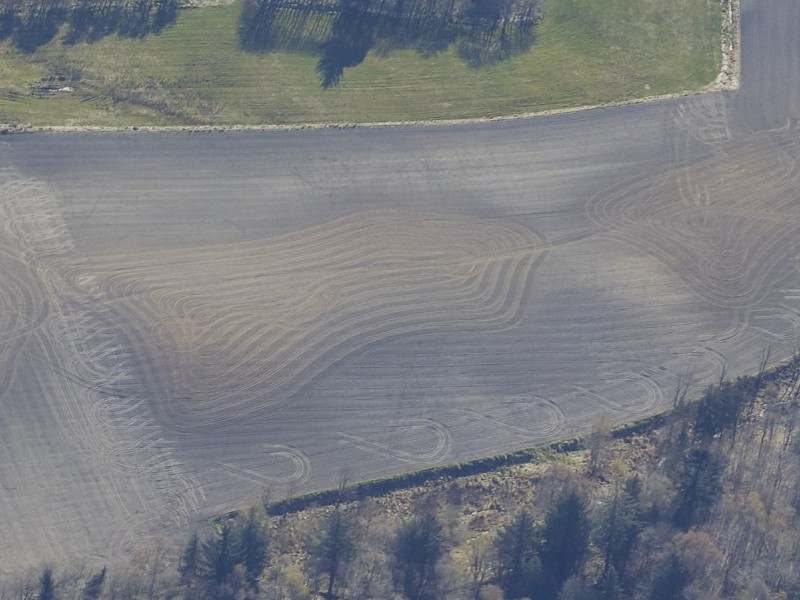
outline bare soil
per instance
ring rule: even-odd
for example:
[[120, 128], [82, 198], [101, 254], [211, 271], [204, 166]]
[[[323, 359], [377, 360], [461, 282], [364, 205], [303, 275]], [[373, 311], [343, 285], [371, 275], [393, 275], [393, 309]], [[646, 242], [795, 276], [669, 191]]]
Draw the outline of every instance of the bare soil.
[[584, 432], [601, 415], [618, 424], [668, 407], [677, 381], [688, 374], [699, 385], [755, 370], [766, 345], [777, 359], [792, 354], [800, 336], [800, 270], [795, 241], [800, 237], [800, 62], [800, 6], [792, 0], [744, 1], [742, 76], [740, 90], [549, 117], [464, 125], [267, 132], [24, 135], [4, 137], [0, 145], [0, 209], [5, 227], [0, 233], [0, 397], [3, 401], [0, 512], [16, 517], [0, 522], [0, 575], [78, 554], [110, 563], [164, 535], [248, 502], [269, 485], [282, 495], [333, 486], [342, 467], [365, 479], [527, 447]]

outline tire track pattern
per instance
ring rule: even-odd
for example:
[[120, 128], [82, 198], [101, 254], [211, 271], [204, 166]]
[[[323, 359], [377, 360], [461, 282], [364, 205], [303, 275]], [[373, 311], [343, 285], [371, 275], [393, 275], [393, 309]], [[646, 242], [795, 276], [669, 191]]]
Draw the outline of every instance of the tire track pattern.
[[450, 410], [455, 417], [477, 425], [483, 429], [489, 428], [500, 434], [512, 434], [531, 443], [536, 443], [542, 439], [553, 439], [564, 430], [566, 419], [564, 413], [556, 402], [529, 394], [504, 398], [500, 403], [484, 397], [463, 398], [464, 404], [472, 408], [454, 408]]
[[[312, 466], [310, 458], [297, 448], [292, 446], [279, 444], [263, 444], [258, 452], [248, 455], [235, 458], [219, 464], [218, 470], [224, 473], [264, 487], [276, 484], [298, 485], [308, 481], [312, 473]], [[263, 459], [265, 456], [270, 464], [277, 461], [290, 465], [292, 469], [285, 474], [270, 475], [264, 467]], [[248, 467], [248, 463], [253, 463], [253, 467]]]
[[[116, 334], [138, 359], [139, 381], [147, 382], [146, 392], [161, 423], [175, 431], [212, 430], [266, 416], [267, 409], [275, 410], [295, 399], [337, 365], [373, 347], [410, 336], [450, 331], [496, 331], [512, 326], [526, 307], [526, 299], [536, 265], [545, 258], [544, 239], [528, 228], [507, 223], [438, 216], [417, 216], [388, 212], [343, 219], [271, 240], [140, 255], [105, 257], [83, 262], [70, 276], [71, 289], [93, 294], [108, 311], [107, 322], [125, 324], [125, 330]], [[97, 289], [86, 290], [88, 281], [96, 281]]]
[[[8, 170], [0, 172], [0, 207], [5, 225], [5, 236], [0, 237], [0, 270], [3, 280], [0, 293], [0, 335], [4, 341], [0, 355], [0, 402], [8, 416], [19, 413], [18, 400], [9, 389], [22, 363], [26, 368], [25, 389], [42, 391], [26, 399], [25, 410], [36, 416], [21, 419], [30, 430], [22, 448], [6, 448], [10, 453], [0, 460], [1, 479], [19, 482], [15, 495], [0, 495], [0, 505], [7, 514], [26, 514], [25, 531], [8, 531], [16, 525], [0, 527], [3, 539], [10, 544], [17, 535], [23, 548], [6, 567], [25, 566], [27, 560], [35, 565], [49, 557], [59, 560], [76, 552], [85, 554], [105, 547], [109, 561], [164, 531], [186, 523], [202, 500], [202, 493], [173, 456], [172, 446], [162, 435], [136, 389], [126, 351], [86, 298], [69, 292], [62, 276], [75, 248], [59, 213], [58, 199], [49, 187]], [[31, 486], [48, 486], [47, 494], [38, 493], [26, 502]], [[16, 454], [39, 457], [34, 465], [20, 461]], [[62, 533], [59, 528], [75, 529], [71, 537]]]
[[596, 198], [587, 207], [587, 213], [606, 235], [624, 241], [664, 263], [694, 292], [715, 307], [729, 309], [747, 311], [763, 302], [775, 284], [790, 275], [800, 233], [800, 163], [797, 152], [798, 128], [770, 131], [751, 136], [748, 144], [726, 144], [722, 140], [714, 153], [693, 162], [690, 158], [674, 159], [675, 167], [663, 178], [645, 177], [628, 181]]
[[440, 421], [429, 418], [420, 418], [401, 421], [389, 424], [388, 427], [376, 432], [376, 436], [386, 436], [387, 432], [391, 438], [403, 437], [403, 446], [416, 448], [425, 447], [425, 438], [433, 434], [434, 442], [433, 447], [427, 451], [415, 450], [403, 450], [392, 444], [373, 440], [366, 437], [340, 432], [340, 438], [345, 442], [370, 453], [376, 453], [386, 457], [404, 462], [418, 468], [440, 463], [451, 455], [453, 444], [453, 438], [449, 427]]

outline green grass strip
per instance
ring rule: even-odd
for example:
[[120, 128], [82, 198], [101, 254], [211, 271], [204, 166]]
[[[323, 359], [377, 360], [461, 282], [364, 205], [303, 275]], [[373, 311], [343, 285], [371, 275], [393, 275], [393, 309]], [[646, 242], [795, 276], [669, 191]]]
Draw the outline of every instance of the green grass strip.
[[[67, 46], [55, 41], [27, 55], [6, 42], [0, 45], [0, 122], [48, 126], [89, 126], [112, 127], [186, 125], [250, 126], [415, 121], [492, 117], [614, 102], [699, 89], [713, 81], [720, 67], [721, 6], [717, 0], [546, 0], [534, 47], [525, 54], [490, 67], [474, 69], [459, 59], [453, 49], [425, 59], [412, 50], [394, 52], [385, 57], [370, 54], [360, 66], [346, 70], [338, 88], [321, 91], [315, 69], [316, 57], [294, 52], [247, 54], [237, 47], [238, 5], [182, 9], [175, 24], [143, 40], [108, 37], [96, 43]], [[72, 87], [74, 91], [49, 91], [53, 87]]]

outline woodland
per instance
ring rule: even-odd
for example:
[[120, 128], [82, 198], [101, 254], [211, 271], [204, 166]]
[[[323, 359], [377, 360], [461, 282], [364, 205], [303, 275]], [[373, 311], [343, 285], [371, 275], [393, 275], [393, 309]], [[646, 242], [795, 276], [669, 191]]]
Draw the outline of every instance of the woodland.
[[90, 568], [86, 564], [57, 572], [48, 567], [3, 587], [0, 598], [121, 599], [151, 598], [304, 600], [314, 598], [426, 600], [472, 598], [476, 600], [527, 599], [579, 600], [755, 598], [759, 600], [800, 598], [800, 437], [800, 359], [777, 369], [711, 385], [693, 402], [691, 381], [677, 382], [672, 411], [634, 425], [614, 430], [601, 418], [584, 438], [542, 449], [416, 474], [415, 485], [399, 487], [392, 479], [350, 486], [343, 472], [337, 491], [274, 501], [272, 489], [252, 508], [219, 517], [180, 544], [165, 543], [123, 567]]

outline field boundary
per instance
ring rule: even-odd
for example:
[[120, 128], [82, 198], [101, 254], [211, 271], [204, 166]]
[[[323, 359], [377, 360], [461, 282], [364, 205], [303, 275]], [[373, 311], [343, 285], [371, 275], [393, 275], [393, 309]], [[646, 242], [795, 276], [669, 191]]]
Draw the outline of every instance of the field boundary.
[[[291, 497], [269, 504], [267, 511], [272, 517], [301, 511], [313, 506], [324, 506], [382, 496], [400, 490], [443, 479], [458, 479], [469, 476], [495, 471], [502, 468], [519, 464], [541, 462], [549, 459], [556, 455], [567, 454], [586, 449], [584, 436], [576, 436], [552, 443], [489, 456], [458, 463], [453, 463], [376, 479], [369, 480], [350, 485], [342, 489], [327, 489]], [[671, 411], [666, 411], [612, 428], [610, 434], [613, 439], [623, 439], [630, 436], [644, 434], [664, 424], [667, 416]]]
[[[543, 462], [556, 456], [587, 450], [585, 434], [550, 443], [457, 463], [452, 463], [439, 466], [361, 482], [337, 489], [328, 489], [295, 496], [271, 503], [266, 508], [268, 515], [277, 516], [298, 512], [316, 506], [325, 506], [383, 496], [401, 490], [444, 479], [456, 479], [495, 471], [502, 468], [519, 464]], [[667, 418], [675, 410], [671, 408], [650, 416], [616, 426], [609, 431], [610, 438], [618, 440], [649, 433], [667, 423]], [[759, 379], [760, 384], [774, 380], [782, 375], [785, 370], [800, 367], [800, 353], [771, 366], [759, 375], [744, 376], [739, 379]], [[235, 516], [240, 511], [233, 511], [225, 516]]]
[[178, 132], [203, 133], [241, 131], [283, 131], [420, 126], [448, 126], [510, 121], [565, 114], [577, 113], [592, 110], [651, 103], [721, 91], [734, 91], [739, 89], [741, 63], [740, 59], [741, 15], [740, 0], [719, 0], [722, 12], [721, 61], [720, 71], [712, 83], [698, 89], [603, 103], [487, 117], [399, 121], [361, 122], [337, 122], [304, 124], [226, 125], [109, 126], [38, 126], [10, 123], [0, 123], [0, 135], [22, 133], [69, 133]]

